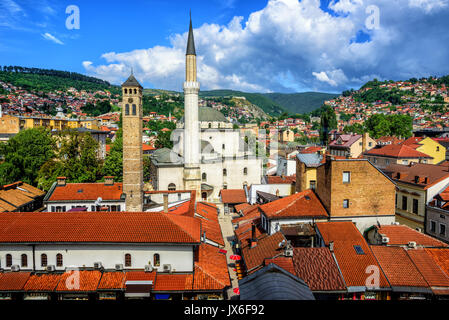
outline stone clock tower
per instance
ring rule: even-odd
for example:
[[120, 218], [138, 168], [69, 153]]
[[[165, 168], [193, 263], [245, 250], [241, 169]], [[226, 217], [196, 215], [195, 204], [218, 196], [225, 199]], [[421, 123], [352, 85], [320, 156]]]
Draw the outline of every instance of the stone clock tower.
[[130, 76], [122, 85], [122, 116], [123, 138], [123, 191], [126, 195], [126, 211], [134, 212], [143, 211], [143, 165], [142, 142], [142, 92], [143, 88], [136, 79], [132, 73]]

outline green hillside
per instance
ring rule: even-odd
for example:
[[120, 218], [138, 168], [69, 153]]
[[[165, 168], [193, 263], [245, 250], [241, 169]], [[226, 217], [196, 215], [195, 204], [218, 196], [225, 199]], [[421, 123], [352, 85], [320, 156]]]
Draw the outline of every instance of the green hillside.
[[282, 106], [275, 102], [271, 99], [259, 93], [250, 93], [238, 91], [230, 90], [213, 90], [209, 91], [200, 91], [200, 97], [215, 97], [238, 96], [242, 96], [246, 98], [251, 103], [260, 107], [263, 111], [269, 115], [273, 116], [277, 116], [281, 114], [286, 111]]
[[290, 94], [276, 93], [269, 93], [262, 95], [270, 99], [277, 104], [283, 107], [291, 114], [301, 114], [308, 113], [319, 108], [324, 102], [324, 101], [332, 99], [340, 95], [338, 94], [334, 94], [315, 92], [305, 92], [303, 93], [294, 93]]

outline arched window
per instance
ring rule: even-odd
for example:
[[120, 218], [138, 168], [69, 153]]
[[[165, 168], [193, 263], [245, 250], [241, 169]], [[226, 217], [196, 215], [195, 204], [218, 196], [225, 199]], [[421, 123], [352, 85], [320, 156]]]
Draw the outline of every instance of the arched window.
[[42, 267], [46, 267], [48, 263], [47, 256], [46, 254], [41, 254], [41, 265]]
[[174, 183], [170, 183], [168, 186], [168, 191], [175, 191], [176, 189], [176, 185]]
[[248, 171], [246, 167], [243, 169], [243, 174], [246, 175], [247, 175]]
[[202, 198], [203, 200], [207, 200], [207, 192], [202, 192]]
[[132, 255], [128, 253], [126, 254], [125, 255], [125, 267], [131, 267], [132, 263], [131, 256]]
[[125, 87], [124, 92], [124, 94], [127, 94], [127, 89]]
[[136, 104], [132, 104], [132, 115], [136, 115]]
[[21, 257], [21, 266], [23, 267], [27, 267], [27, 256], [26, 254], [22, 254]]
[[153, 259], [153, 265], [156, 267], [160, 266], [160, 255], [158, 254], [154, 254]]
[[207, 174], [206, 173], [202, 173], [202, 179], [204, 182], [207, 178]]
[[227, 176], [227, 169], [223, 169], [223, 176]]
[[129, 104], [126, 104], [125, 107], [125, 115], [129, 115]]
[[208, 128], [211, 128], [212, 127], [212, 123], [208, 123]]
[[11, 267], [12, 265], [12, 256], [11, 254], [7, 254], [6, 257], [6, 267]]
[[137, 89], [134, 89], [134, 94], [137, 94]]
[[63, 255], [59, 253], [56, 256], [56, 266], [58, 267], [62, 267], [63, 265]]

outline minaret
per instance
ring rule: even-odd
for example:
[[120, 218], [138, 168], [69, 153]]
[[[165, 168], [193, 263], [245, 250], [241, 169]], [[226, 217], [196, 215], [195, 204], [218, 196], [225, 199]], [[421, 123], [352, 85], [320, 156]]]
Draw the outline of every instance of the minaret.
[[143, 211], [143, 165], [142, 142], [142, 87], [131, 72], [130, 76], [122, 85], [122, 104], [123, 150], [123, 191], [126, 195], [126, 211], [130, 211], [134, 212]]
[[187, 46], [186, 55], [186, 80], [183, 85], [185, 102], [184, 111], [184, 184], [185, 190], [196, 190], [196, 195], [198, 198], [201, 194], [200, 156], [200, 131], [198, 117], [198, 94], [200, 87], [199, 81], [197, 83], [196, 64], [196, 56], [193, 33], [192, 22], [190, 17], [190, 22]]

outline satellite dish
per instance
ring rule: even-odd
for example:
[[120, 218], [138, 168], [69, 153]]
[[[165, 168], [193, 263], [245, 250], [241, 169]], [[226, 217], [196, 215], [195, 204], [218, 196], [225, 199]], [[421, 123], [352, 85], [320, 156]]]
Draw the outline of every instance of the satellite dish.
[[98, 205], [102, 202], [102, 198], [100, 197], [99, 196], [95, 202], [95, 205]]

